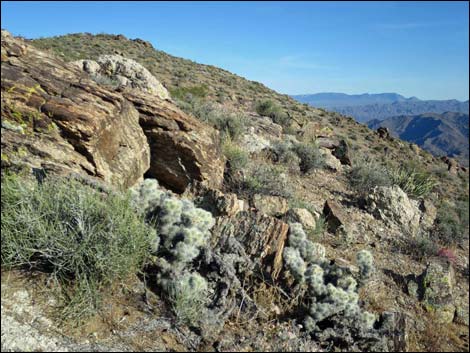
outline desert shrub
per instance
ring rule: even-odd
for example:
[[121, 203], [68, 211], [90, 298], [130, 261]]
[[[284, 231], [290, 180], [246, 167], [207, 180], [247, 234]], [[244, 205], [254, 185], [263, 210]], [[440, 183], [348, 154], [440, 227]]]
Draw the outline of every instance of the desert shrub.
[[[131, 207], [129, 199], [122, 195], [101, 193], [91, 187], [74, 180], [47, 177], [41, 184], [11, 175], [6, 175], [1, 181], [1, 234], [1, 258], [2, 266], [7, 268], [22, 267], [48, 272], [63, 285], [69, 306], [66, 310], [78, 318], [82, 315], [91, 314], [99, 308], [98, 289], [137, 272], [141, 269], [149, 253], [149, 244], [156, 239], [156, 234]], [[70, 307], [79, 304], [85, 307], [78, 311]]]
[[431, 257], [436, 255], [439, 249], [439, 245], [437, 244], [436, 240], [424, 235], [417, 235], [419, 236], [407, 238], [405, 242], [401, 246], [401, 251], [406, 254], [418, 261], [423, 261]]
[[261, 194], [284, 197], [288, 198], [292, 196], [292, 188], [287, 177], [285, 168], [281, 166], [266, 164], [268, 163], [263, 163], [251, 162], [245, 172], [245, 177], [242, 179], [234, 180], [233, 187], [240, 193], [249, 196], [256, 194]]
[[278, 163], [281, 163], [287, 166], [290, 172], [297, 173], [300, 169], [300, 159], [294, 151], [293, 148], [294, 146], [292, 142], [288, 141], [275, 141], [271, 146], [272, 151], [273, 151], [275, 156], [274, 161]]
[[94, 81], [100, 85], [110, 87], [108, 88], [114, 89], [118, 88], [120, 85], [120, 81], [115, 78], [111, 78], [107, 76], [98, 74], [94, 74], [96, 75], [90, 75], [90, 78]]
[[227, 159], [230, 165], [231, 172], [242, 170], [248, 165], [249, 159], [249, 154], [244, 150], [236, 144], [228, 137], [222, 142], [222, 150], [224, 155]]
[[290, 120], [289, 115], [283, 112], [281, 107], [276, 103], [270, 100], [265, 100], [257, 103], [256, 107], [256, 111], [259, 115], [271, 117], [272, 121], [282, 126], [286, 126], [290, 125]]
[[300, 168], [302, 172], [307, 173], [313, 169], [323, 168], [324, 162], [324, 158], [320, 151], [318, 147], [315, 143], [311, 142], [312, 143], [297, 143], [293, 145], [293, 150], [297, 155], [300, 159]]
[[247, 118], [242, 114], [228, 109], [212, 103], [207, 102], [197, 99], [193, 99], [188, 102], [179, 104], [184, 111], [191, 114], [200, 120], [210, 125], [221, 132], [222, 138], [229, 137], [235, 141], [239, 139], [242, 134], [247, 123]]
[[[357, 291], [358, 282], [350, 274], [325, 258], [325, 249], [321, 244], [310, 242], [299, 223], [290, 224], [290, 231], [288, 241], [288, 245], [284, 250], [283, 255], [286, 267], [293, 276], [298, 284], [306, 283], [308, 289], [304, 298], [305, 310], [300, 311], [306, 314], [303, 320], [305, 330], [315, 336], [320, 335], [324, 338], [329, 335], [334, 341], [340, 333], [334, 333], [340, 329], [343, 335], [345, 329], [349, 331], [351, 335], [361, 336], [372, 330], [375, 321], [375, 316], [359, 307], [359, 297]], [[362, 279], [369, 278], [373, 270], [373, 257], [368, 251], [363, 250], [358, 255], [357, 260]]]
[[199, 86], [185, 87], [178, 87], [171, 89], [170, 90], [170, 95], [175, 99], [185, 101], [189, 100], [194, 97], [199, 98], [204, 98], [208, 95], [208, 90], [207, 86], [203, 85], [197, 85]]
[[436, 220], [436, 229], [437, 237], [446, 245], [451, 245], [460, 244], [469, 237], [469, 205], [468, 200], [458, 200], [454, 203], [449, 202], [447, 201], [443, 202], [439, 205]]
[[357, 191], [362, 194], [365, 194], [371, 191], [374, 187], [379, 186], [392, 186], [392, 181], [390, 178], [388, 170], [383, 166], [376, 162], [368, 161], [360, 161], [353, 166], [348, 175], [349, 181], [351, 186]]

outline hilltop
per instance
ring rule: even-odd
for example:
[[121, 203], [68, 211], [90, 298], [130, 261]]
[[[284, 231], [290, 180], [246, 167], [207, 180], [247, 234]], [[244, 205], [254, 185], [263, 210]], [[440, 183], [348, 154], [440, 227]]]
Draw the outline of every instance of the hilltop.
[[274, 351], [399, 351], [468, 350], [468, 170], [452, 159], [444, 161], [417, 146], [364, 126], [350, 117], [310, 106], [221, 69], [172, 56], [154, 48], [148, 41], [116, 35], [75, 34], [32, 40], [17, 38], [2, 30], [2, 322], [2, 350], [41, 349], [45, 350]]

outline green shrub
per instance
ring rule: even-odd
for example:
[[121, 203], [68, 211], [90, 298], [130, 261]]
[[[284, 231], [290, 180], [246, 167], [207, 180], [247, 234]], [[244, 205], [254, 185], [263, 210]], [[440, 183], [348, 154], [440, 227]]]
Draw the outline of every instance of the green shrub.
[[270, 100], [265, 100], [260, 102], [256, 106], [256, 111], [259, 115], [263, 116], [267, 116], [271, 118], [274, 122], [282, 126], [287, 126], [290, 124], [290, 120], [289, 116], [285, 113], [279, 105], [274, 102]]
[[250, 161], [244, 171], [244, 176], [240, 177], [233, 177], [230, 181], [230, 186], [232, 190], [238, 194], [245, 195], [249, 197], [255, 194], [262, 194], [290, 198], [293, 193], [292, 188], [287, 177], [285, 168], [281, 166], [262, 163], [255, 161]]
[[438, 238], [447, 246], [451, 245], [460, 244], [469, 237], [469, 205], [468, 200], [459, 200], [455, 203], [445, 202], [441, 203], [438, 210], [436, 221], [437, 226], [436, 229]]
[[210, 125], [222, 133], [222, 138], [228, 136], [234, 141], [238, 140], [244, 130], [244, 126], [246, 125], [246, 117], [242, 114], [235, 112], [212, 103], [205, 102], [199, 99], [193, 99], [185, 103], [179, 102], [180, 108], [186, 112], [194, 116], [198, 119]]
[[391, 186], [392, 182], [387, 169], [383, 166], [376, 162], [368, 161], [362, 161], [353, 166], [348, 175], [349, 181], [351, 186], [357, 191], [362, 194], [365, 194], [371, 191], [374, 187], [379, 186]]
[[324, 162], [324, 158], [321, 153], [318, 147], [315, 143], [297, 143], [293, 145], [293, 150], [301, 160], [300, 164], [300, 168], [302, 172], [307, 173], [313, 169], [323, 168]]
[[247, 152], [234, 143], [232, 141], [229, 137], [222, 143], [222, 150], [224, 155], [227, 159], [230, 165], [230, 168], [232, 172], [241, 170], [245, 169], [248, 164], [249, 160], [249, 156]]
[[[24, 267], [50, 273], [64, 288], [64, 293], [70, 305], [66, 306], [66, 312], [77, 315], [74, 319], [80, 319], [81, 315], [91, 314], [99, 308], [98, 290], [103, 287], [137, 272], [142, 268], [149, 252], [149, 246], [151, 239], [156, 237], [156, 233], [144, 223], [143, 219], [134, 212], [127, 197], [120, 195], [105, 195], [90, 187], [73, 180], [47, 178], [40, 184], [8, 174], [2, 179], [1, 186], [1, 234], [1, 263], [5, 268]], [[83, 307], [79, 311], [75, 310], [79, 304]]]
[[427, 236], [419, 235], [415, 237], [407, 238], [404, 245], [402, 245], [402, 252], [409, 255], [413, 258], [418, 261], [422, 261], [427, 259], [438, 254], [439, 246], [435, 240]]
[[183, 101], [191, 99], [193, 97], [201, 98], [205, 98], [206, 97], [208, 93], [208, 89], [206, 85], [198, 85], [200, 86], [184, 87], [178, 87], [171, 89], [170, 90], [170, 94], [172, 98], [179, 100], [183, 100]]

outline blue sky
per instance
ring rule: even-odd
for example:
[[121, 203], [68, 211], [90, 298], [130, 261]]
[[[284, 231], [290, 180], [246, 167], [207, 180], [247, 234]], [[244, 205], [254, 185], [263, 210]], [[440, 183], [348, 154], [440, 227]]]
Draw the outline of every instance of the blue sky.
[[295, 94], [324, 92], [365, 93], [395, 92], [424, 99], [469, 99], [469, 2], [210, 2], [205, 3], [173, 2], [20, 2], [2, 1], [2, 27], [17, 35], [33, 38], [79, 32], [123, 34], [129, 38], [140, 38], [148, 40], [157, 48], [173, 55], [220, 67], [252, 80], [259, 81], [282, 93]]

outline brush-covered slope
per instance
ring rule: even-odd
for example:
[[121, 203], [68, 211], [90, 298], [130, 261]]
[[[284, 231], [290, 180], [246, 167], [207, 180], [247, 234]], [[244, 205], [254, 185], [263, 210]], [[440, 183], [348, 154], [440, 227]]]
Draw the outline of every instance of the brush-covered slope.
[[429, 167], [438, 162], [429, 154], [425, 153], [421, 156], [417, 156], [409, 147], [397, 142], [385, 142], [378, 138], [374, 132], [356, 122], [352, 117], [342, 117], [339, 113], [325, 111], [299, 102], [287, 95], [280, 94], [255, 81], [251, 81], [214, 66], [199, 64], [193, 61], [173, 56], [152, 47], [150, 43], [140, 39], [128, 39], [122, 35], [118, 35], [78, 33], [55, 37], [31, 40], [31, 44], [41, 49], [51, 51], [66, 61], [74, 61], [82, 59], [96, 59], [101, 55], [117, 53], [137, 61], [145, 67], [167, 88], [174, 99], [183, 99], [189, 95], [207, 102], [219, 103], [226, 107], [230, 107], [243, 112], [252, 112], [256, 110], [256, 104], [264, 100], [274, 101], [289, 116], [291, 124], [290, 129], [304, 128], [309, 124], [309, 129], [315, 124], [319, 135], [331, 130], [336, 137], [347, 139], [349, 145], [356, 155], [380, 156], [386, 150], [388, 160], [400, 162], [403, 156]]

